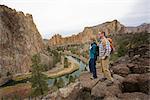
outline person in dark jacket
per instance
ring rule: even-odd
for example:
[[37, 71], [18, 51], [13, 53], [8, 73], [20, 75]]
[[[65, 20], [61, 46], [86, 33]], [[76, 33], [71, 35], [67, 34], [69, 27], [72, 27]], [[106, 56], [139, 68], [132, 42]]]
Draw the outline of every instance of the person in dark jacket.
[[96, 57], [97, 57], [96, 53], [96, 49], [97, 45], [94, 39], [91, 39], [91, 43], [89, 52], [90, 58], [89, 63], [89, 67], [90, 71], [93, 75], [94, 76], [90, 78], [93, 79], [97, 78], [96, 67]]

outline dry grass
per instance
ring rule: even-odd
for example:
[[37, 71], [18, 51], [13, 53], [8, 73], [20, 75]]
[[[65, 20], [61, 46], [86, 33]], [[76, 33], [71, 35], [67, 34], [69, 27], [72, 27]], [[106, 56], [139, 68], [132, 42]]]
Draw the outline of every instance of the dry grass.
[[31, 92], [31, 84], [29, 83], [20, 83], [22, 84], [18, 84], [14, 86], [8, 86], [0, 89], [0, 99], [4, 98], [2, 99], [6, 100], [4, 99], [8, 100], [6, 99], [12, 100], [18, 98], [20, 98], [21, 99], [29, 96]]
[[68, 68], [64, 68], [60, 71], [50, 72], [51, 73], [47, 72], [45, 73], [48, 77], [53, 78], [62, 76], [73, 72], [79, 69], [79, 65], [78, 65], [75, 63], [71, 62], [70, 66]]

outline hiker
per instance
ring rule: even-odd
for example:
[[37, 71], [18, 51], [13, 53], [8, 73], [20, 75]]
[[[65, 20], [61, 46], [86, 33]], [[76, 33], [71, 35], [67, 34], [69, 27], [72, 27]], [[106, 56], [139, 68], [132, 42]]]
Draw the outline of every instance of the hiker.
[[96, 69], [96, 58], [97, 60], [96, 49], [97, 45], [93, 37], [92, 39], [90, 39], [91, 44], [90, 47], [89, 54], [90, 52], [89, 56], [90, 54], [89, 66], [90, 72], [94, 75], [90, 78], [92, 79], [96, 79], [97, 78]]
[[100, 41], [99, 42], [99, 52], [100, 66], [100, 71], [104, 74], [104, 78], [103, 78], [99, 81], [105, 81], [107, 78], [109, 80], [109, 84], [112, 84], [113, 83], [113, 79], [110, 72], [109, 67], [109, 59], [111, 51], [111, 48], [109, 40], [106, 38], [105, 32], [99, 32], [98, 37]]

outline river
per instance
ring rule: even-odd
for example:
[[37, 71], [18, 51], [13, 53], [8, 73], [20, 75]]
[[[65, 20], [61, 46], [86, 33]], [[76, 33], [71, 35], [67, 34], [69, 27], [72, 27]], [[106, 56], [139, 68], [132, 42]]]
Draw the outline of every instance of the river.
[[[80, 60], [74, 57], [70, 56], [66, 56], [68, 60], [70, 60], [79, 65], [79, 69], [69, 74], [65, 75], [55, 78], [49, 78], [48, 81], [48, 85], [49, 87], [53, 87], [54, 86], [58, 88], [63, 87], [67, 85], [71, 82], [74, 82], [75, 80], [76, 79], [80, 76], [81, 72], [85, 71], [87, 69], [86, 64], [85, 64]], [[6, 87], [7, 86], [11, 86], [22, 83], [26, 83], [28, 80], [29, 79], [24, 79], [26, 80], [16, 81], [11, 80], [2, 86], [0, 86], [0, 88]]]
[[72, 73], [56, 78], [55, 78], [51, 79], [53, 78], [48, 79], [48, 83], [49, 87], [55, 86], [59, 87], [57, 88], [63, 87], [67, 85], [71, 82], [74, 82], [75, 80], [76, 79], [80, 76], [81, 72], [85, 71], [87, 69], [86, 64], [83, 63], [83, 62], [76, 58], [69, 56], [67, 56], [68, 60], [70, 60], [74, 62], [75, 63], [79, 64], [79, 70], [75, 71]]

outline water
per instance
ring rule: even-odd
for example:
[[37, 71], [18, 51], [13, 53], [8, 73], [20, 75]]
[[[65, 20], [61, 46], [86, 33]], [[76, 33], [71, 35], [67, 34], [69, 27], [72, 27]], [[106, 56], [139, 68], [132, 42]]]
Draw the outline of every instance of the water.
[[[68, 60], [74, 61], [73, 62], [78, 64], [79, 65], [79, 69], [76, 71], [75, 71], [72, 73], [65, 75], [55, 78], [51, 79], [53, 78], [49, 78], [48, 81], [48, 83], [49, 87], [56, 86], [58, 88], [63, 87], [67, 85], [71, 82], [74, 82], [76, 78], [78, 78], [80, 76], [81, 72], [85, 71], [86, 68], [87, 70], [86, 66], [87, 65], [83, 63], [83, 62], [76, 58], [70, 56], [66, 56]], [[0, 87], [0, 88], [8, 86], [12, 86], [19, 83], [25, 83], [30, 79], [24, 79], [26, 80], [17, 81], [11, 80], [5, 84], [1, 86]]]
[[78, 78], [80, 76], [81, 72], [85, 71], [87, 68], [86, 69], [86, 64], [83, 63], [83, 62], [76, 58], [69, 56], [65, 56], [69, 59], [67, 60], [71, 60], [76, 63], [79, 64], [79, 70], [78, 70], [74, 72], [60, 77], [51, 79], [52, 78], [48, 79], [48, 83], [49, 87], [55, 86], [59, 87], [57, 88], [63, 87], [70, 83], [70, 82], [74, 82], [76, 78]]

